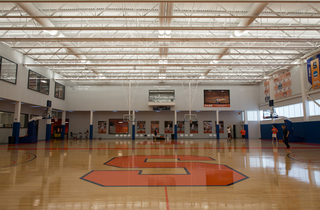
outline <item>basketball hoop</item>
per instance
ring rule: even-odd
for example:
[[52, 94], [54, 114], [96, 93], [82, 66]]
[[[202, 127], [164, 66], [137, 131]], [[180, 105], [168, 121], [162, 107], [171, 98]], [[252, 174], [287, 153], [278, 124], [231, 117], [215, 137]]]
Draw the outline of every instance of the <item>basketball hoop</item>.
[[197, 115], [195, 114], [185, 114], [184, 117], [184, 121], [187, 122], [189, 121], [190, 123], [198, 121], [197, 120]]
[[53, 117], [54, 122], [57, 123], [59, 118], [57, 117]]
[[131, 121], [135, 121], [134, 116], [130, 114], [123, 114], [123, 122], [127, 122], [130, 123]]

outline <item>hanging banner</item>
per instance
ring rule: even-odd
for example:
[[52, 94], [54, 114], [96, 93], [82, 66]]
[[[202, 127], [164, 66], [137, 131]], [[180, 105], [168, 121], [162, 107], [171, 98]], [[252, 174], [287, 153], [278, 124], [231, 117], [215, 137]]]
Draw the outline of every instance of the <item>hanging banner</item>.
[[292, 95], [291, 82], [291, 73], [289, 70], [285, 70], [283, 71], [278, 73], [274, 75], [273, 76], [274, 82], [274, 86], [275, 98], [276, 100], [288, 97]]
[[312, 85], [313, 89], [317, 89], [320, 88], [320, 84], [319, 67], [319, 58], [315, 59], [310, 62], [311, 66], [312, 81]]
[[311, 86], [312, 84], [312, 78], [311, 65], [311, 61], [314, 59], [311, 58], [307, 60], [307, 74], [308, 82]]
[[[320, 54], [317, 55], [311, 58], [307, 59], [307, 80], [309, 84], [309, 85], [313, 85], [313, 77], [312, 68], [313, 68], [311, 64], [312, 61], [312, 63], [316, 60], [318, 60], [318, 65], [317, 65], [319, 69], [319, 64]], [[315, 81], [317, 81], [316, 79]], [[319, 74], [319, 71], [318, 72]], [[317, 90], [317, 87], [316, 88]]]

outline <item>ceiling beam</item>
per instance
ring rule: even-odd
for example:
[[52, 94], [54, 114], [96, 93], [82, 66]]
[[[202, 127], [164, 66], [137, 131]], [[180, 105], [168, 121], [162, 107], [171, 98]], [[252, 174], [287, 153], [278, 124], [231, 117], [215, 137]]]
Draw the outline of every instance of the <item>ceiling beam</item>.
[[218, 38], [214, 37], [210, 38], [187, 38], [189, 37], [183, 38], [77, 38], [79, 37], [73, 38], [47, 38], [43, 37], [33, 38], [21, 38], [15, 37], [17, 38], [0, 38], [0, 41], [5, 42], [74, 42], [130, 42], [219, 42], [238, 42], [236, 41], [243, 42], [320, 42], [320, 37], [314, 38], [315, 37], [309, 38]]
[[[131, 70], [133, 69], [122, 70], [114, 69], [114, 71], [110, 70], [102, 70], [104, 71], [96, 70], [103, 74], [121, 74], [125, 73], [132, 74], [147, 74], [151, 73], [154, 75], [158, 70], [159, 69], [149, 70]], [[226, 71], [222, 73], [219, 72], [221, 71], [211, 71], [210, 74], [219, 74], [223, 75], [228, 74], [226, 75], [232, 74], [236, 74], [238, 75], [239, 73], [252, 74], [259, 74], [268, 72], [266, 71], [261, 70], [259, 71], [255, 71], [249, 70], [251, 71], [229, 70], [231, 71]], [[205, 72], [203, 71], [207, 69], [202, 69], [201, 71], [187, 70], [180, 70], [182, 69], [177, 70], [167, 69], [166, 73], [175, 74], [181, 73], [196, 74], [200, 74]], [[76, 71], [69, 70], [63, 71], [65, 70], [58, 71], [60, 70], [54, 70], [59, 72], [63, 75], [70, 75], [67, 73], [77, 74], [78, 77], [80, 75], [77, 73], [91, 73], [91, 70], [78, 70], [78, 72]]]
[[[156, 71], [159, 69], [157, 68], [145, 68], [147, 69], [139, 68], [133, 69], [132, 66], [129, 70], [129, 68], [120, 68], [122, 69], [117, 68], [109, 69], [111, 68], [105, 69], [95, 69], [99, 72], [117, 71], [117, 72], [128, 71], [139, 71], [143, 72], [148, 71]], [[69, 68], [49, 68], [49, 70], [55, 71], [59, 71], [66, 72], [64, 71], [76, 72], [74, 71], [83, 72], [90, 72], [90, 70], [89, 69]], [[177, 69], [173, 69], [171, 68], [167, 69], [169, 72], [174, 71], [192, 71], [196, 72], [201, 73], [205, 70], [207, 70], [207, 68], [187, 68], [187, 65], [186, 67]], [[261, 68], [246, 70], [248, 69], [238, 68], [232, 68], [234, 69], [230, 70], [232, 72], [237, 71], [244, 72], [242, 71], [248, 72], [259, 73], [271, 71], [273, 70], [261, 69]], [[222, 66], [221, 68], [215, 68], [211, 71], [214, 72], [224, 70]]]
[[[101, 45], [103, 46], [77, 46], [71, 47], [69, 48], [87, 49], [85, 48], [92, 49], [102, 49], [100, 48], [107, 49], [133, 49], [137, 48], [148, 49], [156, 49], [160, 47], [164, 48], [177, 49], [219, 49], [223, 47], [224, 46], [183, 46], [179, 47], [175, 46], [105, 46]], [[296, 50], [299, 49], [306, 49], [317, 48], [317, 46], [232, 46], [229, 48], [236, 49], [287, 49], [285, 50], [292, 49]], [[14, 46], [10, 48], [17, 49], [55, 49], [66, 48], [63, 46], [22, 46], [20, 47]]]
[[[164, 59], [148, 59], [150, 58], [142, 59], [110, 59], [106, 58], [108, 59], [34, 59], [34, 61], [41, 62], [69, 62], [88, 61], [95, 61], [93, 62], [100, 61], [159, 61]], [[270, 59], [264, 59], [258, 58], [260, 59], [224, 59], [214, 60], [217, 61], [260, 61], [291, 61], [295, 59], [276, 59], [278, 58]], [[181, 60], [184, 61], [211, 61], [214, 59], [178, 59], [172, 58], [174, 59], [166, 59], [164, 60], [173, 61]]]
[[175, 16], [101, 16], [79, 15], [67, 15], [43, 16], [37, 16], [33, 15], [27, 16], [17, 16], [11, 15], [13, 16], [0, 16], [0, 19], [9, 19], [38, 18], [59, 19], [81, 19], [88, 18], [93, 19], [97, 18], [98, 19], [118, 19], [116, 18], [123, 19], [155, 19], [162, 18], [183, 19], [189, 18], [200, 19], [232, 19], [251, 18], [272, 19], [272, 18], [279, 19], [316, 19], [320, 18], [320, 16], [318, 15], [307, 15], [285, 16], [280, 16], [262, 15], [258, 16], [254, 15], [249, 15], [227, 16], [223, 16], [205, 15], [199, 16], [195, 15]]
[[[126, 55], [148, 55], [152, 56], [157, 55], [162, 55], [159, 53], [138, 53], [140, 52], [133, 53], [127, 52], [129, 53], [123, 52], [114, 53], [104, 52], [100, 52], [76, 53], [54, 53], [56, 52], [48, 53], [44, 53], [38, 52], [40, 53], [25, 53], [24, 55], [71, 55], [107, 55], [105, 56], [112, 55], [112, 56], [115, 55], [121, 56]], [[169, 53], [166, 55], [237, 55], [235, 56], [244, 55], [257, 55], [280, 56], [300, 55], [304, 55], [300, 53]], [[164, 58], [160, 60], [168, 60]], [[87, 60], [85, 59], [80, 59], [83, 60]], [[214, 60], [213, 58], [210, 60]]]
[[[139, 1], [133, 0], [1, 0], [2, 3], [15, 3], [19, 2], [30, 3], [39, 3], [37, 2], [46, 3], [98, 3], [102, 3], [100, 2], [106, 3], [110, 2], [117, 3], [121, 2], [132, 3], [142, 3], [149, 2], [153, 3], [164, 2], [185, 3], [195, 3], [195, 1], [193, 0], [137, 0]], [[244, 0], [246, 1], [240, 0], [200, 0], [196, 2], [199, 3], [245, 3], [243, 2], [250, 3], [262, 3], [266, 2], [271, 3], [317, 3], [320, 1], [318, 0]]]
[[264, 78], [258, 77], [242, 77], [234, 78], [230, 77], [226, 78], [226, 77], [221, 78], [215, 77], [210, 78], [194, 77], [173, 77], [175, 76], [163, 78], [157, 77], [137, 77], [139, 76], [131, 77], [122, 77], [114, 76], [116, 77], [102, 78], [80, 78], [76, 77], [70, 78], [58, 78], [54, 80], [59, 81], [88, 81], [92, 80], [96, 82], [97, 81], [101, 81], [120, 80], [161, 80], [159, 81], [168, 80], [195, 80], [206, 81], [225, 80], [229, 81], [232, 80], [239, 80], [243, 81], [250, 80], [260, 80], [260, 81]]
[[292, 64], [274, 63], [270, 63], [266, 64], [260, 63], [241, 64], [237, 63], [229, 64], [220, 64], [222, 63], [212, 64], [202, 63], [194, 64], [196, 63], [189, 64], [183, 63], [163, 64], [117, 64], [103, 63], [91, 64], [93, 63], [88, 64], [84, 63], [64, 64], [58, 63], [52, 64], [46, 63], [48, 64], [29, 63], [23, 64], [28, 67], [32, 66], [36, 67], [37, 66], [81, 66], [85, 67], [98, 66], [104, 66], [102, 67], [111, 66], [160, 66], [168, 67], [173, 66], [180, 66], [178, 67], [185, 66], [195, 66], [193, 67], [200, 66], [208, 66], [212, 67], [217, 66], [296, 66], [300, 64]]
[[270, 31], [277, 30], [275, 31], [284, 30], [288, 31], [291, 30], [297, 31], [301, 30], [305, 31], [306, 30], [310, 31], [311, 30], [320, 30], [320, 25], [306, 25], [304, 26], [255, 26], [245, 27], [241, 26], [231, 27], [182, 27], [184, 26], [178, 27], [167, 26], [159, 27], [80, 27], [82, 26], [76, 27], [0, 27], [0, 30], [10, 31], [14, 31], [21, 30], [19, 31], [38, 30], [44, 30], [48, 31], [52, 30], [69, 31], [73, 30], [90, 31], [97, 31], [95, 30], [102, 31], [106, 30], [109, 31], [119, 31], [124, 30], [128, 31], [133, 30], [137, 31], [160, 30], [175, 30], [192, 31], [203, 30], [208, 31], [212, 31], [216, 30], [220, 31], [243, 30], [248, 30], [248, 31], [252, 30], [257, 31], [261, 30], [266, 31], [266, 30]]

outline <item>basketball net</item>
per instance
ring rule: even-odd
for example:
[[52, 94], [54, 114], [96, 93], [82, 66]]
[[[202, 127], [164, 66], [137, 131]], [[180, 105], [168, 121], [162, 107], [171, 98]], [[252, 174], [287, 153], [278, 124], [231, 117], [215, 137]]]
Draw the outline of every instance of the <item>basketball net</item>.
[[55, 122], [58, 122], [58, 118], [56, 117], [53, 118]]

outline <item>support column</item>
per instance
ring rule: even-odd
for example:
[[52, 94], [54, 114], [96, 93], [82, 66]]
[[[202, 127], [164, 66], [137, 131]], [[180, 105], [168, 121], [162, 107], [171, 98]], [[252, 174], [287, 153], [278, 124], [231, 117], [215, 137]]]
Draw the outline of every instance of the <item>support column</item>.
[[20, 126], [20, 121], [21, 107], [21, 103], [20, 101], [16, 101], [15, 104], [15, 108], [14, 119], [13, 126], [12, 135], [14, 138], [14, 143], [17, 144], [19, 143]]
[[216, 139], [220, 139], [219, 126], [219, 110], [216, 110], [216, 133], [217, 131], [216, 135]]
[[177, 140], [177, 112], [175, 109], [174, 114], [174, 139]]
[[[50, 118], [45, 121], [47, 121], [46, 124], [46, 141], [50, 141], [51, 139], [51, 119], [52, 117], [50, 113], [49, 117], [50, 115]], [[51, 114], [52, 109], [51, 107], [47, 107], [49, 114], [50, 112]]]
[[247, 110], [245, 110], [243, 111], [244, 115], [244, 130], [246, 131], [245, 138], [246, 139], [250, 138], [249, 137], [248, 123], [248, 119]]
[[309, 121], [309, 102], [307, 101], [306, 90], [306, 75], [305, 77], [306, 72], [304, 68], [303, 60], [302, 62], [301, 60], [300, 67], [300, 77], [301, 87], [302, 99], [303, 109], [304, 121]]
[[93, 138], [93, 111], [90, 111], [90, 137], [89, 137], [91, 141]]
[[132, 111], [133, 118], [132, 125], [132, 140], [135, 140], [135, 111]]
[[66, 115], [66, 111], [62, 111], [62, 127], [61, 125], [62, 129], [61, 134], [61, 139], [65, 139], [65, 127]]

